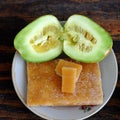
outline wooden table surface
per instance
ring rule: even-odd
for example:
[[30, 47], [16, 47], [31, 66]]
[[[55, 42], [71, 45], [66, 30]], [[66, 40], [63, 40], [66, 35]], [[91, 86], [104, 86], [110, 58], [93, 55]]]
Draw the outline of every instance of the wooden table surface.
[[28, 110], [22, 103], [15, 92], [12, 82], [11, 73], [11, 67], [13, 58], [15, 51], [13, 44], [13, 42], [14, 38], [18, 31], [30, 22], [36, 18], [42, 15], [48, 14], [52, 14], [56, 16], [60, 20], [65, 20], [71, 15], [76, 13], [79, 14], [85, 15], [91, 18], [101, 25], [102, 26], [108, 31], [109, 31], [113, 39], [113, 43], [114, 43], [113, 47], [115, 54], [117, 58], [118, 66], [118, 81], [114, 93], [109, 101], [102, 110], [93, 116], [87, 119], [90, 120], [120, 120], [120, 13], [119, 15], [120, 9], [120, 0], [19, 0], [0, 0], [0, 120], [43, 120], [43, 119], [37, 116]]

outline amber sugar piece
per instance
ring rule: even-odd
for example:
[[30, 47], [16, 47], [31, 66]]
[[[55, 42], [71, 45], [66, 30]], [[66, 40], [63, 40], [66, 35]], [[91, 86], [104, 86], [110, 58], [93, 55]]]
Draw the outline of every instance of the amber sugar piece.
[[57, 65], [56, 66], [55, 70], [57, 75], [62, 76], [62, 67], [73, 67], [77, 69], [76, 80], [77, 81], [79, 77], [82, 70], [82, 66], [79, 62], [79, 64], [74, 62], [69, 61], [61, 59], [60, 59]]
[[76, 83], [75, 90], [73, 94], [68, 93], [64, 93], [61, 91], [62, 81], [62, 77], [58, 76], [55, 71], [56, 65], [58, 64], [59, 60], [56, 59], [48, 62], [40, 63], [27, 63], [27, 76], [28, 80], [27, 91], [27, 105], [30, 106], [64, 106], [83, 105], [99, 105], [103, 103], [103, 95], [102, 88], [100, 71], [98, 63], [93, 63], [89, 64], [85, 63], [76, 63], [82, 65], [82, 70], [79, 78], [77, 82]]
[[77, 69], [72, 67], [63, 67], [62, 70], [62, 92], [69, 93], [74, 93], [75, 89], [76, 79]]

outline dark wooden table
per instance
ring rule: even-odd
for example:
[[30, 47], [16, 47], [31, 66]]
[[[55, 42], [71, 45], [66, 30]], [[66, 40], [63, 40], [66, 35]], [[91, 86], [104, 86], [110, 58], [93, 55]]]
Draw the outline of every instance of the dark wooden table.
[[43, 119], [37, 116], [28, 110], [21, 102], [16, 94], [12, 83], [11, 72], [11, 67], [13, 58], [15, 51], [13, 44], [13, 42], [14, 38], [18, 31], [30, 22], [36, 18], [42, 15], [47, 14], [52, 14], [56, 16], [60, 20], [65, 20], [71, 15], [76, 13], [85, 15], [91, 18], [101, 25], [102, 26], [108, 31], [109, 31], [112, 36], [114, 44], [113, 47], [114, 50], [117, 58], [119, 72], [118, 73], [118, 81], [116, 87], [116, 88], [112, 97], [102, 110], [93, 116], [87, 119], [90, 120], [120, 120], [120, 13], [119, 15], [120, 9], [120, 0], [19, 0], [0, 0], [0, 120], [43, 120]]

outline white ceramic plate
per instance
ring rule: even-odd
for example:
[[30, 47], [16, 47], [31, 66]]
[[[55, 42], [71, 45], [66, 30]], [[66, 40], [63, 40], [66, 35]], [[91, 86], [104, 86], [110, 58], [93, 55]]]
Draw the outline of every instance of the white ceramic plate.
[[26, 102], [27, 86], [26, 66], [26, 64], [25, 62], [17, 52], [16, 52], [13, 60], [12, 69], [12, 79], [15, 90], [18, 96], [25, 106], [30, 110], [37, 115], [46, 119], [53, 120], [81, 120], [89, 117], [96, 113], [101, 109], [103, 108], [103, 107], [108, 101], [112, 95], [116, 85], [118, 73], [118, 69], [115, 55], [114, 54], [113, 49], [110, 54], [101, 62], [100, 63], [100, 67], [102, 78], [102, 84], [104, 96], [104, 100], [103, 104], [99, 106], [95, 106], [90, 110], [88, 112], [84, 112], [84, 111], [80, 109], [80, 106], [72, 107], [39, 107], [41, 106], [35, 107], [31, 107], [27, 106]]

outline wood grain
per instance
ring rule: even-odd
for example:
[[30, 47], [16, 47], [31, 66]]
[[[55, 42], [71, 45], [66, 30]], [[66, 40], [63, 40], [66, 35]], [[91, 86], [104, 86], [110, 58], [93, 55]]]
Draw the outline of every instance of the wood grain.
[[120, 6], [120, 0], [19, 0], [0, 0], [0, 120], [43, 120], [43, 119], [37, 116], [27, 109], [22, 103], [17, 96], [14, 89], [12, 82], [11, 74], [11, 70], [12, 62], [15, 51], [15, 49], [13, 43], [15, 35], [25, 26], [33, 20], [42, 15], [48, 14], [52, 14], [56, 16], [60, 21], [67, 20], [68, 17], [73, 14], [80, 14], [85, 15], [89, 17], [95, 21], [107, 30], [111, 35], [113, 39], [113, 49], [115, 53], [117, 59], [118, 67], [118, 80], [115, 91], [110, 100], [103, 109], [93, 116], [87, 119], [90, 120], [120, 120], [120, 93], [119, 95], [120, 89]]

